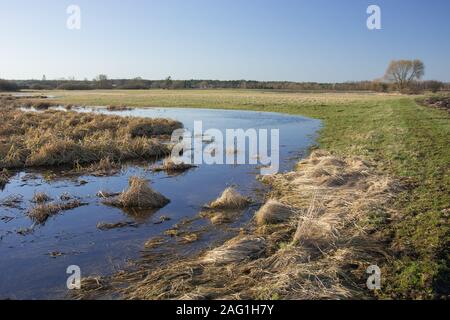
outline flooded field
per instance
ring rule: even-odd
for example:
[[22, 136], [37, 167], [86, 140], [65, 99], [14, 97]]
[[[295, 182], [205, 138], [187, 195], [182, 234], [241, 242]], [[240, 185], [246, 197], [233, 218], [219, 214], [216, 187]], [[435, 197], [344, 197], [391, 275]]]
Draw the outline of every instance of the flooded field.
[[[239, 232], [239, 228], [249, 221], [261, 202], [264, 188], [255, 178], [260, 172], [257, 165], [201, 165], [181, 174], [175, 175], [150, 170], [155, 163], [126, 163], [120, 172], [110, 176], [78, 175], [68, 175], [61, 170], [42, 170], [31, 169], [16, 173], [0, 193], [0, 298], [23, 299], [67, 298], [66, 279], [66, 268], [71, 265], [80, 266], [83, 276], [96, 275], [107, 275], [131, 266], [133, 261], [146, 254], [145, 243], [152, 240], [163, 243], [159, 258], [161, 264], [166, 259], [193, 254], [229, 238]], [[76, 111], [153, 118], [168, 118], [181, 121], [186, 129], [193, 129], [194, 120], [202, 120], [204, 129], [215, 128], [222, 130], [235, 128], [280, 129], [280, 172], [291, 170], [298, 159], [306, 155], [307, 148], [314, 143], [315, 135], [320, 126], [320, 121], [274, 113], [199, 109], [155, 108], [146, 108], [121, 111], [109, 111], [104, 108], [83, 108]], [[127, 188], [128, 181], [131, 176], [145, 177], [150, 183], [152, 188], [172, 201], [161, 210], [127, 211], [105, 205], [97, 195], [99, 191], [117, 193]], [[212, 225], [209, 219], [199, 216], [203, 206], [216, 198], [229, 186], [234, 186], [240, 193], [253, 199], [255, 204], [249, 208], [228, 224]], [[75, 199], [83, 205], [74, 209], [65, 211], [49, 219], [43, 225], [34, 225], [26, 214], [33, 205], [32, 198], [37, 192], [44, 192], [53, 199], [64, 197]], [[175, 235], [169, 231], [182, 225], [185, 235]], [[101, 228], [114, 224], [120, 228]]]

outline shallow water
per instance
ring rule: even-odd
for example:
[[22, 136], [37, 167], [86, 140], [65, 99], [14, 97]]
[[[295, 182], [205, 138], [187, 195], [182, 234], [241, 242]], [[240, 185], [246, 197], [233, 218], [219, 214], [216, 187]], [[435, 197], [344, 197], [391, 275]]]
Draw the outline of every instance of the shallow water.
[[[260, 172], [256, 165], [203, 165], [177, 176], [169, 176], [163, 172], [155, 173], [148, 169], [152, 164], [128, 165], [118, 174], [108, 177], [81, 176], [56, 178], [59, 172], [27, 170], [16, 174], [0, 194], [0, 201], [8, 196], [20, 194], [23, 198], [19, 208], [0, 207], [0, 298], [23, 299], [67, 298], [66, 280], [68, 276], [65, 271], [69, 265], [79, 265], [83, 276], [110, 274], [127, 266], [128, 262], [139, 258], [142, 254], [145, 242], [154, 237], [165, 237], [164, 232], [185, 219], [196, 217], [204, 204], [216, 198], [227, 186], [234, 185], [241, 193], [254, 198], [258, 202], [258, 191], [264, 187], [254, 178]], [[314, 143], [315, 135], [320, 126], [320, 121], [294, 116], [271, 113], [221, 110], [174, 108], [145, 108], [126, 111], [109, 112], [102, 108], [78, 109], [79, 112], [95, 112], [128, 116], [172, 118], [183, 122], [185, 128], [192, 129], [194, 120], [203, 120], [203, 129], [214, 128], [222, 130], [235, 128], [280, 129], [280, 171], [291, 170], [298, 159], [306, 155], [307, 148]], [[136, 214], [128, 214], [121, 210], [103, 205], [95, 195], [100, 189], [118, 193], [127, 187], [128, 179], [132, 175], [143, 176], [150, 180], [153, 188], [171, 200], [170, 204], [156, 212], [147, 211]], [[66, 191], [89, 205], [64, 212], [48, 220], [45, 225], [36, 227], [33, 233], [23, 236], [15, 232], [22, 228], [28, 228], [33, 224], [25, 213], [32, 205], [30, 201], [34, 193], [43, 191], [56, 199]], [[215, 227], [204, 233], [196, 243], [172, 246], [174, 251], [166, 254], [188, 255], [208, 247], [229, 237], [251, 218], [257, 208], [252, 206], [236, 221], [229, 225]], [[101, 231], [96, 228], [98, 222], [115, 223], [122, 221], [137, 222], [137, 227]], [[201, 228], [211, 223], [206, 219], [199, 219], [192, 223], [192, 228]], [[159, 224], [160, 216], [166, 216], [172, 219]], [[52, 257], [51, 252], [59, 252], [60, 256]]]

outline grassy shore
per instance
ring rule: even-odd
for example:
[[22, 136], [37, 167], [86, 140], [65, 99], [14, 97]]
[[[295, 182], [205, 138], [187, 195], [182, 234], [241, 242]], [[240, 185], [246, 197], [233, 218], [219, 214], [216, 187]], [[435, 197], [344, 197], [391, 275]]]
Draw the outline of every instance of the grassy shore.
[[323, 120], [324, 126], [317, 141], [320, 147], [336, 154], [361, 156], [375, 162], [379, 171], [403, 181], [407, 188], [399, 194], [393, 208], [398, 213], [390, 219], [374, 219], [374, 223], [384, 232], [387, 247], [391, 249], [395, 258], [383, 267], [383, 284], [382, 297], [405, 298], [434, 298], [448, 295], [450, 269], [448, 265], [450, 182], [450, 123], [448, 112], [419, 105], [415, 102], [416, 97], [393, 95], [329, 93], [322, 94], [233, 90], [213, 90], [171, 91], [155, 90], [151, 91], [51, 91], [46, 94], [56, 96], [56, 101], [66, 104], [93, 105], [109, 105], [218, 108], [269, 111], [303, 115]]

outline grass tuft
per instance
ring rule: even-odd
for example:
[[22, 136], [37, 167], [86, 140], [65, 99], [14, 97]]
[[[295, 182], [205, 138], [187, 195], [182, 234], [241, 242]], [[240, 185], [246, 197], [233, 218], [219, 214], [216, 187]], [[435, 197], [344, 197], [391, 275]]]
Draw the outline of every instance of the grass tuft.
[[244, 209], [250, 204], [250, 200], [248, 198], [244, 197], [237, 191], [232, 187], [228, 187], [230, 188], [225, 189], [221, 196], [217, 199], [210, 203], [210, 204], [206, 207], [210, 209], [221, 210]]
[[139, 208], [143, 209], [150, 208], [161, 208], [167, 205], [170, 201], [162, 195], [154, 190], [148, 185], [148, 181], [142, 178], [138, 177], [131, 177], [129, 181], [129, 188], [116, 197], [111, 199], [104, 200], [104, 203], [114, 206], [122, 208]]

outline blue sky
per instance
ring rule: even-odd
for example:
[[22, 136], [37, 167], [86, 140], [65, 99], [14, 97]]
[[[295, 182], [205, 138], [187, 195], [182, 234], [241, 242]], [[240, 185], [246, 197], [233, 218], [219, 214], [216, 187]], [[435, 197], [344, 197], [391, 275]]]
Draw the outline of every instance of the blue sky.
[[[450, 80], [450, 0], [341, 0], [130, 0], [126, 1], [114, 0], [0, 0], [0, 78], [15, 79], [41, 78], [44, 73], [50, 79], [73, 76], [78, 79], [91, 78], [102, 72], [112, 78], [130, 78], [139, 76], [155, 80], [170, 75], [176, 79], [243, 79], [333, 82], [372, 79], [382, 76], [390, 59], [422, 58], [426, 66], [426, 79]], [[382, 15], [382, 30], [369, 31], [366, 26], [367, 8], [371, 4], [380, 5]], [[66, 9], [71, 3], [81, 7], [81, 30], [67, 30], [66, 25], [67, 16]]]

